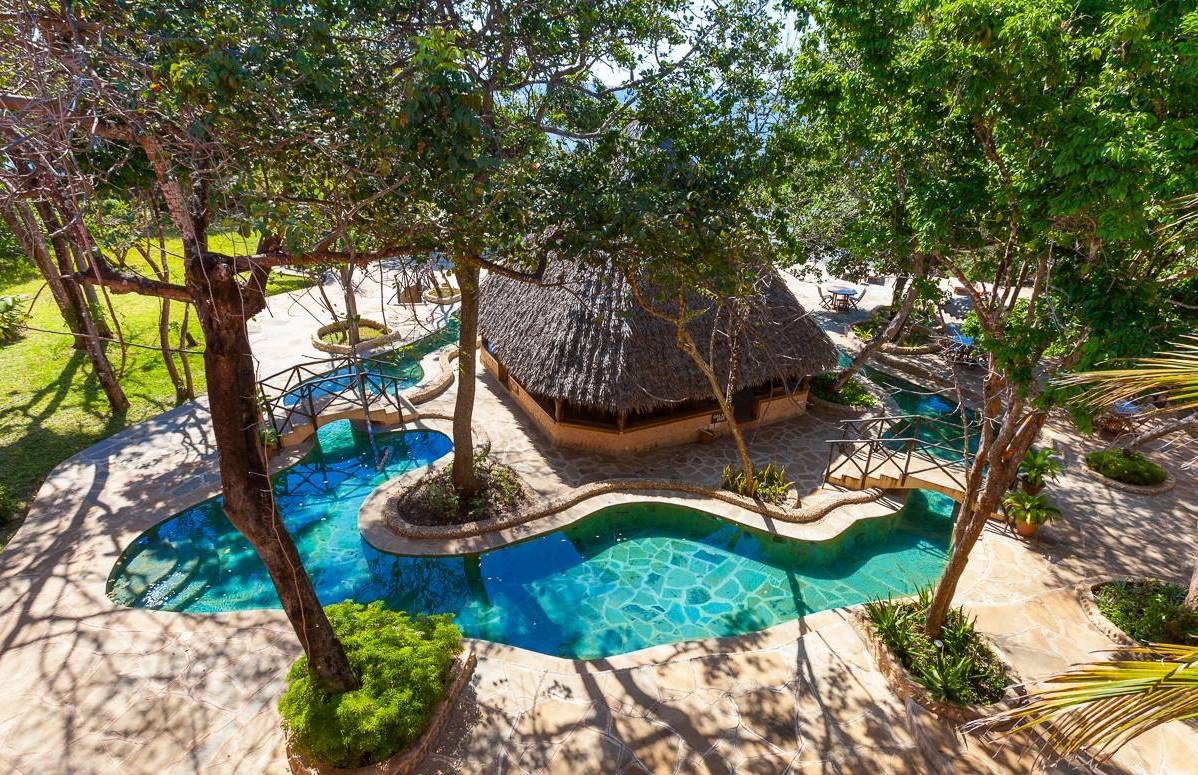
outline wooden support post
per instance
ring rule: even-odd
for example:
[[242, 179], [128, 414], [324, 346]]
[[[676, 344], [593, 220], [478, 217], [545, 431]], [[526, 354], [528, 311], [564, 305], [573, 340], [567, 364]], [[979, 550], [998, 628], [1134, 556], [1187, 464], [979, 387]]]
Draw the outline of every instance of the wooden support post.
[[626, 425], [627, 415], [625, 411], [621, 411], [617, 413], [617, 424], [618, 430], [622, 433], [624, 432]]
[[563, 401], [559, 398], [555, 398], [554, 403], [554, 420], [559, 423], [562, 421], [563, 413]]

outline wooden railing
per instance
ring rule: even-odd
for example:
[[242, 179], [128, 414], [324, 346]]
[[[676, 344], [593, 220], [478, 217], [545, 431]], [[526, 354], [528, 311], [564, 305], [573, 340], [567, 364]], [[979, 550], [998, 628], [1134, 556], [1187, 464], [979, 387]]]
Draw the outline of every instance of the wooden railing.
[[921, 430], [933, 428], [954, 436], [962, 427], [948, 420], [920, 415], [897, 415], [846, 420], [840, 424], [844, 429], [843, 437], [828, 440], [829, 454], [824, 480], [835, 475], [864, 479], [893, 465], [899, 469], [899, 481], [938, 471], [954, 486], [964, 492], [969, 467], [973, 456], [962, 440], [961, 445], [930, 440], [920, 435]]
[[335, 404], [341, 409], [360, 407], [368, 416], [372, 407], [402, 413], [406, 405], [402, 396], [404, 377], [386, 374], [385, 369], [395, 364], [374, 358], [345, 355], [296, 365], [259, 380], [259, 400], [263, 421], [278, 437], [306, 422], [316, 427], [319, 416]]

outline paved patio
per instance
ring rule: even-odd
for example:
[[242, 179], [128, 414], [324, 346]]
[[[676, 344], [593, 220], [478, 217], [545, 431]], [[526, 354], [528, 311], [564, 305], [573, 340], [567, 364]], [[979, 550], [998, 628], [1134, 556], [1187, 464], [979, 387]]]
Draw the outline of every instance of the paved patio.
[[[280, 611], [195, 615], [115, 608], [105, 595], [107, 575], [125, 545], [153, 523], [218, 492], [215, 461], [203, 400], [123, 432], [59, 465], [44, 484], [23, 527], [0, 556], [0, 761], [0, 773], [173, 773], [286, 772], [275, 704], [298, 646]], [[892, 695], [842, 612], [823, 612], [761, 632], [724, 640], [672, 645], [600, 661], [574, 662], [484, 643], [473, 684], [455, 710], [453, 731], [425, 763], [427, 772], [769, 772], [1026, 772], [1035, 764], [1008, 751], [992, 756], [959, 740], [949, 727]], [[1068, 517], [1029, 544], [995, 528], [982, 537], [958, 595], [1023, 675], [1032, 679], [1115, 645], [1089, 623], [1071, 591], [1082, 580], [1108, 574], [1135, 573], [1185, 580], [1198, 551], [1194, 481], [1186, 472], [1173, 492], [1149, 498], [1121, 493], [1074, 471], [1086, 443], [1055, 424], [1048, 431], [1066, 453], [1071, 468], [1053, 490]], [[545, 448], [485, 378], [480, 383], [477, 416], [505, 461], [546, 487], [582, 481], [612, 467], [671, 469], [707, 479], [732, 457], [726, 442], [662, 452], [642, 460], [582, 459]], [[1107, 771], [1118, 773], [1186, 773], [1198, 759], [1198, 738], [1188, 726], [1172, 724], [1146, 735], [1122, 751]], [[754, 448], [783, 459], [809, 488], [823, 463], [813, 445], [828, 431], [827, 418], [812, 416], [753, 434]], [[810, 440], [807, 458], [794, 452], [798, 438]]]

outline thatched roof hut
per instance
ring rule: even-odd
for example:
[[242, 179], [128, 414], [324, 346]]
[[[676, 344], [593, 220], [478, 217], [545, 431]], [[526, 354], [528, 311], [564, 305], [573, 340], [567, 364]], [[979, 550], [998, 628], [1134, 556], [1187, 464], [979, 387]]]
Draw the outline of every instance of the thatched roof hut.
[[[516, 393], [512, 380], [558, 422], [565, 420], [595, 425], [614, 424], [623, 432], [629, 422], [658, 421], [681, 414], [706, 414], [708, 425], [714, 400], [708, 380], [678, 345], [673, 323], [650, 314], [637, 303], [622, 274], [613, 266], [596, 266], [558, 260], [547, 266], [545, 286], [535, 286], [497, 275], [488, 276], [481, 288], [479, 329], [485, 345], [483, 363]], [[837, 360], [836, 349], [775, 272], [770, 275], [747, 305], [748, 318], [733, 336], [728, 311], [694, 293], [687, 300], [688, 311], [699, 313], [688, 326], [705, 357], [712, 347], [714, 371], [723, 383], [728, 378], [730, 342], [737, 341], [734, 386], [739, 398], [738, 420], [749, 399], [783, 395], [793, 403], [799, 388], [805, 401], [805, 376], [834, 368]], [[657, 299], [658, 307], [671, 311], [667, 300]], [[651, 287], [641, 291], [651, 297]]]

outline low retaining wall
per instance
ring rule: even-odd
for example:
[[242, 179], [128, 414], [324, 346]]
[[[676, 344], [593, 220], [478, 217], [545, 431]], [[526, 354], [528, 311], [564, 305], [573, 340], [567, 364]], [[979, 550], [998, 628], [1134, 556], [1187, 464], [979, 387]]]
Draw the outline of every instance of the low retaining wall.
[[472, 650], [465, 659], [456, 661], [450, 677], [445, 698], [434, 707], [429, 723], [416, 742], [382, 762], [357, 768], [340, 768], [310, 760], [294, 749], [289, 738], [287, 745], [287, 755], [289, 767], [293, 775], [412, 775], [434, 745], [439, 739], [455, 702], [474, 672], [478, 660]]
[[[348, 327], [348, 321], [342, 320], [319, 327], [311, 338], [311, 343], [316, 349], [329, 353], [346, 355], [354, 353], [354, 348], [347, 344], [343, 345], [324, 341], [322, 337], [336, 331], [345, 331]], [[389, 344], [402, 339], [402, 332], [393, 332], [383, 323], [368, 319], [360, 319], [358, 323], [359, 328], [366, 328], [383, 332], [381, 336], [359, 342], [355, 352], [362, 353]]]
[[423, 475], [419, 470], [381, 484], [364, 502], [359, 512], [359, 526], [383, 523], [390, 532], [405, 538], [432, 540], [468, 538], [505, 530], [547, 517], [575, 506], [591, 498], [611, 493], [656, 491], [675, 492], [701, 496], [733, 505], [780, 521], [798, 524], [815, 522], [841, 506], [872, 502], [882, 497], [884, 491], [873, 489], [839, 492], [840, 497], [825, 499], [807, 508], [789, 509], [759, 502], [731, 492], [678, 481], [650, 480], [617, 480], [584, 485], [568, 495], [539, 508], [504, 517], [481, 520], [454, 525], [436, 526], [415, 525], [398, 518], [394, 505], [395, 498]]

